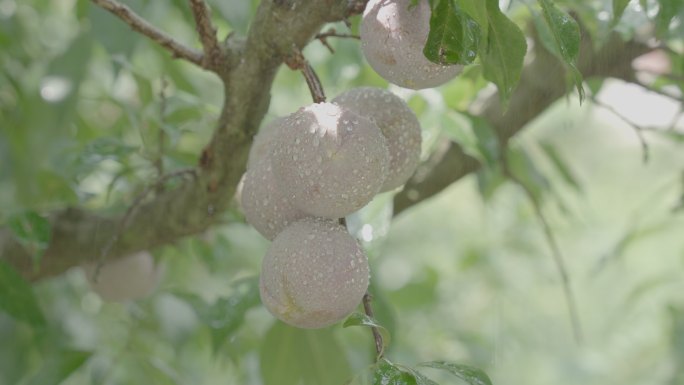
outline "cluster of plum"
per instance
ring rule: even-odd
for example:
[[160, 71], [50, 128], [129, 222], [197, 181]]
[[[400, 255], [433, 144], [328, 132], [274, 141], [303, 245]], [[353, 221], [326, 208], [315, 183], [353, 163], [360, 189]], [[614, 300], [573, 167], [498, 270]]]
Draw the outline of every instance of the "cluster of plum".
[[[403, 185], [414, 172], [420, 158], [421, 128], [415, 115], [401, 98], [383, 89], [363, 87], [344, 92], [328, 103], [318, 103], [303, 107], [289, 116], [276, 119], [261, 129], [251, 148], [241, 194], [241, 204], [247, 221], [266, 238], [273, 241], [263, 260], [260, 282], [260, 292], [263, 304], [274, 316], [291, 325], [304, 328], [320, 328], [336, 323], [352, 312], [362, 299], [369, 282], [368, 261], [361, 247], [339, 220], [358, 210], [370, 202], [377, 193], [393, 190]], [[445, 66], [429, 62], [422, 53], [429, 32], [430, 8], [427, 0], [420, 0], [416, 6], [410, 6], [410, 0], [371, 0], [362, 16], [361, 35], [363, 52], [372, 67], [388, 81], [406, 88], [429, 88], [445, 83], [461, 71], [461, 66]]]

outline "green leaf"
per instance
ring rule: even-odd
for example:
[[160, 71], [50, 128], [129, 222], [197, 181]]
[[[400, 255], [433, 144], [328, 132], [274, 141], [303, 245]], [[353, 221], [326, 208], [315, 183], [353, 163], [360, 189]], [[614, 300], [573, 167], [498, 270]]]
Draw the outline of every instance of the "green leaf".
[[430, 30], [423, 53], [431, 61], [438, 64], [447, 65], [461, 64], [466, 65], [472, 63], [476, 57], [481, 35], [477, 22], [466, 13], [452, 0], [440, 0], [433, 9], [430, 21]]
[[486, 43], [480, 47], [480, 56], [483, 67], [483, 74], [486, 79], [494, 83], [498, 87], [502, 104], [507, 105], [509, 97], [519, 80], [527, 47], [525, 37], [520, 28], [501, 12], [497, 0], [485, 0], [488, 13], [488, 31]]
[[358, 326], [373, 327], [378, 328], [383, 338], [383, 342], [384, 348], [388, 346], [390, 342], [391, 336], [389, 332], [385, 327], [381, 325], [374, 319], [363, 313], [355, 312], [348, 317], [343, 324], [343, 328], [354, 326]]
[[36, 298], [32, 288], [13, 268], [4, 261], [0, 260], [0, 310], [4, 311], [16, 319], [26, 322], [36, 327], [43, 327], [45, 324], [45, 319]]
[[378, 364], [373, 374], [373, 385], [418, 385], [414, 374], [407, 370], [393, 364], [386, 359], [382, 359]]
[[680, 11], [684, 10], [684, 3], [680, 0], [659, 0], [659, 11], [655, 18], [656, 26], [656, 36], [663, 38], [667, 36], [673, 18], [677, 16]]
[[267, 332], [260, 350], [260, 370], [264, 385], [337, 385], [342, 384], [351, 377], [351, 369], [345, 353], [334, 337], [331, 328], [313, 330], [301, 329], [290, 326], [277, 321], [272, 328]]
[[618, 23], [622, 16], [626, 8], [630, 1], [631, 0], [613, 0], [612, 2], [613, 16], [612, 24], [614, 25]]
[[91, 352], [71, 350], [61, 351], [57, 354], [52, 354], [43, 362], [39, 371], [28, 381], [26, 385], [60, 384], [85, 363], [92, 354]]
[[494, 194], [507, 180], [501, 171], [499, 166], [494, 168], [482, 168], [476, 172], [478, 186], [478, 190], [484, 201], [489, 201], [494, 195]]
[[468, 114], [457, 114], [453, 113], [444, 115], [445, 120], [441, 125], [445, 133], [455, 142], [462, 146], [465, 153], [474, 157], [487, 167], [494, 167], [499, 163], [500, 155], [498, 137], [492, 126], [485, 120], [479, 117]]
[[542, 148], [544, 152], [553, 165], [565, 182], [577, 191], [581, 193], [582, 188], [576, 177], [566, 161], [562, 157], [558, 152], [554, 146], [548, 143], [542, 144]]
[[16, 238], [23, 244], [34, 247], [41, 251], [45, 250], [50, 242], [51, 234], [51, 225], [49, 221], [34, 211], [27, 211], [13, 216], [8, 219], [8, 227]]
[[[575, 65], [579, 52], [581, 36], [579, 26], [575, 20], [567, 13], [558, 8], [551, 0], [539, 0], [542, 10], [544, 20], [548, 29], [545, 28], [540, 30], [542, 44], [551, 52], [564, 62], [569, 69], [574, 82], [580, 96], [580, 103], [584, 98], [584, 90], [582, 84], [583, 79], [581, 74]], [[545, 34], [549, 34], [551, 38], [543, 38]]]
[[433, 361], [419, 364], [419, 366], [445, 370], [471, 385], [492, 385], [491, 380], [485, 372], [478, 368], [466, 365], [442, 361]]
[[486, 5], [485, 1], [460, 0], [456, 0], [459, 7], [467, 14], [478, 24], [480, 28], [481, 38], [481, 42], [486, 41], [488, 29], [488, 17]]
[[548, 180], [537, 167], [532, 159], [524, 149], [520, 148], [509, 148], [507, 155], [507, 162], [511, 172], [532, 194], [534, 199], [539, 202], [542, 198], [550, 189], [550, 184]]
[[216, 352], [227, 340], [243, 323], [245, 314], [248, 310], [256, 306], [260, 303], [259, 297], [258, 278], [254, 278], [242, 281], [236, 286], [236, 293], [227, 298], [220, 298], [212, 304], [208, 304], [202, 299], [194, 294], [182, 293], [178, 293], [177, 295], [187, 301], [193, 308], [200, 319], [211, 331], [213, 352]]
[[423, 374], [415, 370], [416, 369], [407, 368], [407, 370], [411, 372], [411, 373], [414, 377], [416, 381], [416, 385], [438, 385], [437, 383], [427, 377]]

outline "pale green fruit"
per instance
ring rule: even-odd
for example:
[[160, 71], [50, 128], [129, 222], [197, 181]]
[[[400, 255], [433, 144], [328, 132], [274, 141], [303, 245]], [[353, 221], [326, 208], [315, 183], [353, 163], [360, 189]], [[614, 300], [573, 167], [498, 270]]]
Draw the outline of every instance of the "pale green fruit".
[[443, 84], [450, 80], [462, 71], [463, 67], [459, 65], [446, 66], [430, 62], [422, 53], [429, 34], [431, 10], [428, 0], [419, 0], [417, 5], [409, 9], [411, 0], [369, 0], [364, 12], [361, 25], [361, 32], [362, 50], [368, 62], [378, 74], [391, 83], [407, 88], [416, 89], [432, 88]]
[[144, 251], [107, 261], [101, 266], [98, 277], [95, 276], [98, 263], [92, 262], [82, 266], [91, 289], [95, 292], [105, 301], [120, 302], [139, 299], [146, 297], [156, 288], [163, 275], [163, 266], [156, 265], [153, 257], [149, 252]]
[[390, 159], [388, 171], [384, 184], [381, 188], [381, 192], [392, 190], [404, 184], [415, 171], [420, 159], [422, 141], [420, 124], [414, 113], [403, 100], [391, 92], [383, 89], [368, 87], [361, 87], [349, 90], [334, 98], [332, 102], [355, 112], [373, 121], [381, 130], [387, 141]]
[[352, 313], [360, 302], [367, 289], [369, 281], [369, 270], [367, 258], [357, 242], [343, 227], [333, 220], [318, 218], [307, 218], [289, 226], [276, 237], [263, 260], [260, 281], [260, 293], [263, 304], [274, 316], [291, 325], [302, 328], [322, 328], [340, 321]]
[[313, 216], [336, 218], [343, 217], [365, 206], [380, 190], [386, 177], [389, 163], [389, 156], [386, 140], [377, 126], [368, 119], [353, 112], [330, 103], [320, 103], [304, 107], [280, 121], [281, 126], [277, 130], [272, 157], [272, 165], [275, 178], [285, 197], [291, 200], [297, 208]]

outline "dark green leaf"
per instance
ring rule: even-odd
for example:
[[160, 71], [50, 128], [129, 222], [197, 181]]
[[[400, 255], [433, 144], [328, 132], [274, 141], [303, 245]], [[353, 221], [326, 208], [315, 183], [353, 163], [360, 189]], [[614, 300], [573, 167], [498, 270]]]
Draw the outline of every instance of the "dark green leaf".
[[40, 370], [30, 379], [26, 385], [35, 385], [60, 384], [84, 364], [92, 354], [91, 352], [69, 350], [67, 351], [62, 351], [57, 354], [51, 354], [41, 366]]
[[480, 55], [483, 67], [483, 74], [485, 78], [497, 85], [502, 103], [506, 105], [510, 95], [519, 80], [527, 47], [525, 37], [520, 28], [500, 11], [498, 0], [486, 0], [489, 30], [487, 36], [486, 44], [482, 44]]
[[576, 190], [576, 191], [581, 192], [582, 188], [580, 184], [572, 171], [567, 163], [558, 152], [554, 146], [550, 144], [546, 143], [542, 144], [542, 148], [545, 153], [558, 172], [565, 182]]
[[0, 259], [0, 309], [18, 320], [24, 321], [36, 327], [42, 327], [45, 323], [45, 319], [36, 298], [32, 288], [14, 269], [5, 262]]
[[[582, 76], [575, 64], [579, 53], [580, 41], [581, 38], [579, 26], [575, 20], [567, 13], [558, 8], [551, 0], [539, 0], [542, 10], [544, 20], [547, 28], [540, 30], [541, 39], [546, 48], [564, 62], [569, 69], [574, 82], [580, 96], [580, 103], [584, 98], [584, 92], [582, 84]], [[549, 34], [551, 38], [542, 38], [545, 33]]]
[[451, 0], [440, 0], [433, 10], [430, 21], [430, 30], [423, 53], [432, 62], [444, 65], [460, 64], [465, 65], [472, 63], [476, 56], [481, 34], [478, 23]]
[[442, 361], [434, 361], [422, 363], [418, 366], [428, 367], [447, 371], [471, 385], [492, 385], [491, 380], [485, 372], [478, 368], [466, 365]]
[[337, 342], [330, 328], [325, 329], [311, 330], [295, 328], [281, 322], [277, 322], [267, 333], [260, 351], [260, 370], [264, 385], [338, 385], [344, 383], [351, 375], [351, 370], [344, 351]]
[[613, 19], [612, 23], [617, 24], [621, 18], [630, 0], [613, 0], [612, 3], [613, 15]]

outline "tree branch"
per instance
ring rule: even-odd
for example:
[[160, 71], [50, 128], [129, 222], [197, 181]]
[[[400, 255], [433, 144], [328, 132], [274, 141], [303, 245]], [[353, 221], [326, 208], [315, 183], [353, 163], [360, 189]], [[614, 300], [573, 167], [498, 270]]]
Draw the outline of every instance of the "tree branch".
[[[563, 97], [568, 92], [564, 69], [559, 61], [539, 44], [535, 44], [534, 58], [523, 70], [519, 84], [511, 96], [508, 109], [504, 110], [500, 103], [498, 94], [491, 95], [485, 102], [481, 111], [470, 111], [487, 120], [497, 133], [500, 142], [504, 144], [556, 101]], [[394, 214], [398, 215], [409, 207], [435, 195], [456, 181], [481, 167], [476, 159], [466, 154], [458, 144], [444, 143], [442, 148], [426, 164], [421, 166], [404, 188], [394, 199]], [[584, 34], [578, 66], [585, 78], [596, 77], [612, 77], [629, 80], [633, 79], [634, 71], [630, 65], [633, 59], [652, 49], [644, 45], [633, 42], [625, 42], [617, 35], [612, 36], [604, 46], [594, 51], [591, 41]]]
[[208, 68], [203, 65], [204, 60], [202, 54], [178, 42], [172, 37], [152, 25], [134, 12], [127, 6], [120, 3], [115, 0], [90, 0], [95, 4], [108, 11], [116, 16], [131, 27], [134, 30], [149, 38], [168, 50], [174, 58], [181, 58], [189, 61], [203, 68]]
[[203, 48], [204, 54], [203, 59], [203, 67], [219, 71], [224, 59], [223, 54], [217, 39], [217, 32], [211, 21], [210, 11], [204, 0], [189, 0], [196, 26]]
[[[246, 38], [230, 37], [226, 43], [225, 73], [219, 75], [224, 83], [225, 100], [213, 137], [203, 151], [195, 179], [185, 181], [175, 188], [166, 190], [148, 201], [139, 205], [119, 235], [117, 231], [125, 214], [114, 215], [94, 213], [85, 209], [71, 208], [57, 211], [48, 215], [52, 228], [52, 237], [38, 269], [34, 269], [30, 255], [5, 227], [0, 230], [0, 258], [10, 263], [28, 279], [34, 280], [59, 274], [71, 267], [96, 259], [113, 237], [117, 238], [108, 253], [108, 258], [114, 258], [177, 241], [182, 237], [202, 232], [217, 221], [217, 216], [229, 206], [240, 178], [244, 171], [251, 142], [269, 106], [271, 88], [276, 71], [293, 47], [303, 48], [325, 23], [343, 20], [351, 13], [348, 0], [291, 0], [285, 5], [272, 1], [261, 2]], [[114, 4], [106, 0], [92, 0], [100, 4]]]

